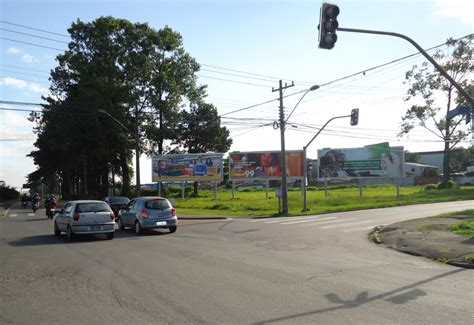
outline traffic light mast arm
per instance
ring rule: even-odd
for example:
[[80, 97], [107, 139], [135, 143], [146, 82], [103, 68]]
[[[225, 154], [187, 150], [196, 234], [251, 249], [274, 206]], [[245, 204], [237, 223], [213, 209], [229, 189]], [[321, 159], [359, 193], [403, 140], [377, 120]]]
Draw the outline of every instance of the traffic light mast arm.
[[474, 101], [473, 97], [468, 94], [442, 67], [418, 44], [414, 40], [407, 36], [402, 34], [391, 32], [380, 31], [359, 29], [347, 28], [340, 27], [336, 30], [341, 31], [359, 33], [373, 34], [384, 35], [392, 36], [401, 38], [406, 40], [416, 47], [419, 52], [425, 56], [446, 79], [464, 96], [473, 107], [474, 105]]
[[345, 115], [343, 116], [337, 116], [330, 119], [323, 125], [313, 137], [308, 143], [307, 145], [303, 147], [305, 151], [313, 141], [323, 130], [330, 122], [336, 119], [348, 117], [351, 117], [351, 115]]

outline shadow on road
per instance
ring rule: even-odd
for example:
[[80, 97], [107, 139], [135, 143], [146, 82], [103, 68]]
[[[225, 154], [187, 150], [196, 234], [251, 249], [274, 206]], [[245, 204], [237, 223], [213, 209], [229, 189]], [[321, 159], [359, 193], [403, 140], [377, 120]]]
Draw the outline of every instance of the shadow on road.
[[[76, 235], [72, 241], [68, 241], [63, 233], [61, 236], [56, 236], [52, 234], [47, 234], [45, 235], [30, 236], [8, 242], [8, 245], [15, 247], [34, 246], [53, 245], [69, 243], [73, 244], [78, 243], [101, 241], [105, 240], [105, 234], [83, 235]], [[115, 232], [115, 240], [126, 239], [135, 239], [139, 240], [141, 238], [151, 237], [162, 236], [170, 234], [167, 230], [148, 230], [137, 236], [133, 230], [119, 230]]]
[[417, 288], [418, 286], [461, 272], [467, 271], [467, 269], [458, 269], [442, 274], [404, 286], [369, 298], [368, 292], [364, 291], [360, 293], [353, 299], [341, 299], [336, 293], [331, 293], [324, 295], [328, 301], [337, 305], [337, 306], [291, 315], [265, 320], [255, 323], [256, 324], [267, 324], [277, 322], [293, 321], [298, 318], [308, 316], [344, 309], [356, 308], [364, 304], [377, 300], [384, 299], [389, 302], [396, 304], [403, 304], [416, 299], [421, 296], [425, 296], [427, 294], [422, 290]]

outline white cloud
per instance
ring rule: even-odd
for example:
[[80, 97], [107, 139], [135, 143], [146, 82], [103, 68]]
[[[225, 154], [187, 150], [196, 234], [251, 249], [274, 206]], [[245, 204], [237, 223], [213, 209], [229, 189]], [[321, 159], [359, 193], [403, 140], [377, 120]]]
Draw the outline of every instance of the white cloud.
[[29, 63], [38, 62], [40, 61], [32, 56], [33, 55], [28, 54], [24, 54], [22, 57], [22, 59], [23, 61]]
[[471, 0], [435, 0], [434, 3], [437, 9], [436, 14], [449, 17], [461, 19], [460, 20], [464, 23], [474, 26], [474, 2]]
[[23, 52], [17, 48], [12, 47], [7, 49], [7, 53], [12, 54], [20, 54]]
[[4, 86], [17, 88], [24, 89], [28, 89], [36, 93], [40, 93], [45, 94], [48, 92], [48, 89], [36, 83], [28, 82], [23, 80], [10, 77], [3, 77], [5, 78], [0, 78], [0, 86]]
[[22, 61], [29, 63], [39, 62], [39, 60], [30, 54], [22, 50], [17, 48], [12, 47], [7, 49], [7, 53], [21, 56]]

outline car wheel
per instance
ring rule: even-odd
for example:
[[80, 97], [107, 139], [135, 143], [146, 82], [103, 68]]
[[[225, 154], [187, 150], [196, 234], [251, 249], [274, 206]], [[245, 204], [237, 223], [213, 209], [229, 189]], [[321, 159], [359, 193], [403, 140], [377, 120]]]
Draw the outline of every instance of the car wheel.
[[176, 232], [177, 228], [177, 226], [171, 226], [167, 229], [169, 229], [170, 233], [172, 233]]
[[106, 236], [107, 240], [112, 240], [114, 237], [114, 232], [110, 232], [112, 233], [106, 233]]
[[118, 218], [117, 222], [118, 226], [118, 227], [120, 230], [124, 230], [125, 228], [125, 227], [121, 219], [122, 218]]
[[68, 226], [67, 229], [66, 233], [67, 239], [67, 240], [71, 241], [74, 237], [74, 235], [70, 226]]
[[142, 228], [139, 222], [137, 220], [135, 223], [135, 232], [138, 236], [139, 235], [143, 232], [142, 229]]
[[61, 232], [58, 227], [56, 221], [54, 224], [54, 235], [59, 236], [60, 236]]

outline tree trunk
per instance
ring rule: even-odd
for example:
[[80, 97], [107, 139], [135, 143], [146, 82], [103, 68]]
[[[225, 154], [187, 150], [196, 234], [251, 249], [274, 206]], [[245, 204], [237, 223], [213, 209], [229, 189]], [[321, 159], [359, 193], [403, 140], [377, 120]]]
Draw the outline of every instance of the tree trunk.
[[127, 163], [127, 160], [125, 155], [121, 155], [120, 158], [120, 163], [122, 171], [122, 189], [121, 194], [125, 196], [129, 196], [130, 194], [130, 178], [129, 167]]

